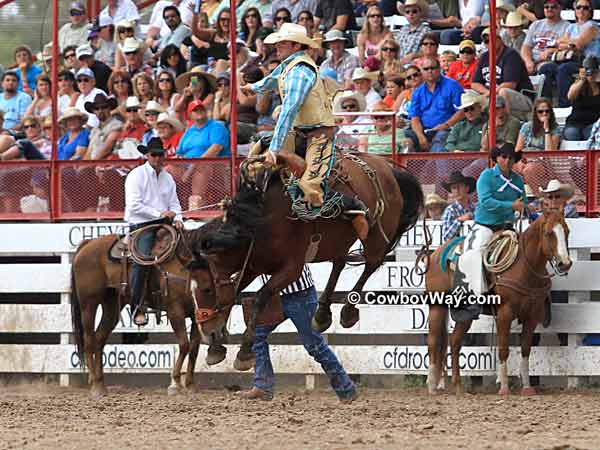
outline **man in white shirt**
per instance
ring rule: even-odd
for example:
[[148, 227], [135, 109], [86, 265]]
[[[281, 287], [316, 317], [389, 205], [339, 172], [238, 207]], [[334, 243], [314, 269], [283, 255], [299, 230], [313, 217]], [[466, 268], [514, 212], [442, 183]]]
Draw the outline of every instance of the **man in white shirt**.
[[[96, 95], [101, 94], [106, 95], [106, 93], [100, 89], [96, 88], [96, 82], [94, 72], [87, 67], [83, 67], [77, 71], [76, 77], [77, 85], [81, 94], [78, 98], [74, 106], [86, 115], [88, 112], [85, 108], [85, 103], [94, 101]], [[91, 128], [99, 127], [99, 121], [95, 114], [89, 114], [87, 126]]]
[[154, 6], [146, 35], [146, 44], [150, 47], [155, 47], [155, 41], [160, 37], [168, 36], [171, 32], [171, 28], [168, 26], [163, 17], [163, 12], [164, 8], [171, 5], [177, 7], [181, 16], [181, 22], [191, 28], [191, 24], [193, 15], [193, 8], [195, 4], [195, 0], [159, 0]]
[[69, 12], [70, 16], [70, 22], [62, 26], [59, 31], [59, 47], [61, 52], [63, 52], [67, 46], [73, 45], [78, 46], [83, 45], [87, 43], [87, 38], [92, 26], [87, 20], [85, 12], [85, 8], [83, 4], [78, 2], [71, 3]]
[[135, 23], [137, 28], [136, 36], [140, 34], [139, 29], [140, 14], [136, 5], [132, 0], [107, 0], [107, 6], [99, 13], [99, 21], [102, 21], [111, 18], [113, 23], [117, 24], [122, 21], [129, 21]]
[[[164, 168], [166, 153], [160, 138], [154, 138], [149, 141], [148, 146], [138, 145], [138, 150], [148, 158], [146, 163], [133, 169], [128, 175], [125, 182], [125, 214], [124, 219], [129, 225], [130, 232], [161, 220], [168, 222], [173, 221], [175, 227], [181, 231], [183, 227], [180, 202], [177, 196], [175, 180]], [[141, 300], [148, 270], [148, 266], [141, 266], [134, 263], [130, 274], [131, 292], [131, 306], [135, 323], [139, 326], [145, 326], [148, 321]], [[149, 254], [154, 243], [155, 233], [149, 230], [139, 238], [137, 248], [143, 254]]]

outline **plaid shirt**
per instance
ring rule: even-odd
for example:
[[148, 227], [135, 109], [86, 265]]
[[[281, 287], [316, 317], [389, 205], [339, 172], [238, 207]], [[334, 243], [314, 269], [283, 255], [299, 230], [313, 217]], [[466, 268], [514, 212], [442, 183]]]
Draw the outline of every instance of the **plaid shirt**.
[[353, 55], [346, 50], [345, 49], [342, 58], [335, 64], [333, 60], [333, 55], [330, 55], [321, 65], [321, 70], [328, 68], [333, 68], [337, 73], [337, 82], [343, 84], [352, 77], [352, 73], [354, 69], [360, 67], [360, 65], [358, 57]]
[[442, 216], [442, 237], [444, 241], [451, 239], [459, 235], [460, 228], [462, 224], [457, 218], [470, 212], [472, 213], [474, 209], [473, 205], [469, 203], [468, 207], [464, 208], [459, 202], [455, 201], [447, 206]]
[[[289, 133], [300, 108], [313, 87], [317, 80], [317, 76], [313, 69], [305, 64], [298, 64], [287, 73], [284, 83], [284, 87], [286, 94], [281, 106], [281, 111], [273, 135], [269, 150], [275, 152], [280, 150], [286, 137]], [[251, 86], [252, 90], [258, 93], [275, 90], [277, 89], [278, 80], [284, 68], [294, 59], [305, 54], [301, 51], [291, 55], [280, 64], [270, 75]]]
[[410, 24], [402, 26], [399, 31], [393, 33], [395, 40], [401, 44], [399, 52], [399, 59], [411, 53], [419, 51], [422, 38], [426, 33], [431, 32], [431, 29], [427, 23], [422, 22], [413, 30]]
[[599, 120], [594, 123], [594, 124], [592, 128], [590, 136], [586, 144], [586, 148], [593, 150], [600, 150], [600, 120]]

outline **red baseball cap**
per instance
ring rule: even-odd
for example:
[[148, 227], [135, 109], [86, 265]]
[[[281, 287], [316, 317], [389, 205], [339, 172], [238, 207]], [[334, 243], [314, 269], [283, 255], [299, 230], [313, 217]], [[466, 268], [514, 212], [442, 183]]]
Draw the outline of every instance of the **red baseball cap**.
[[187, 108], [187, 111], [188, 115], [193, 111], [196, 109], [202, 107], [200, 108], [206, 109], [205, 105], [204, 104], [201, 100], [195, 100], [191, 102], [190, 102]]

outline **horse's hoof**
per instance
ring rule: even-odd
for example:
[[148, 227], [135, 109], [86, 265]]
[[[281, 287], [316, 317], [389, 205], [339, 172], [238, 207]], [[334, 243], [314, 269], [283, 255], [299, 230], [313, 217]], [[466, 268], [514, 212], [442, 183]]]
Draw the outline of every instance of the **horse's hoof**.
[[498, 390], [498, 395], [503, 396], [509, 396], [510, 394], [510, 389], [507, 387], [501, 387], [499, 391]]
[[186, 384], [185, 389], [186, 393], [198, 393], [199, 391], [198, 387], [196, 384], [192, 383], [188, 384]]
[[91, 390], [90, 391], [90, 397], [93, 399], [99, 399], [103, 397], [107, 394], [106, 388], [102, 385], [103, 386], [92, 386]]
[[345, 304], [341, 310], [340, 323], [344, 328], [350, 328], [354, 326], [358, 322], [359, 318], [359, 310], [353, 305]]
[[227, 348], [222, 345], [211, 345], [207, 352], [206, 360], [206, 364], [209, 366], [215, 365], [220, 363], [226, 358]]
[[173, 396], [178, 395], [181, 393], [181, 389], [179, 386], [175, 385], [170, 385], [167, 390], [167, 395], [169, 396]]
[[521, 395], [524, 396], [533, 396], [537, 395], [537, 392], [535, 388], [531, 387], [523, 387], [521, 391]]
[[255, 366], [255, 356], [254, 358], [246, 359], [240, 359], [239, 355], [238, 355], [235, 360], [233, 365], [236, 370], [239, 371], [247, 371], [251, 369]]
[[314, 331], [319, 332], [317, 333], [322, 333], [324, 332], [331, 326], [332, 322], [331, 316], [330, 315], [328, 320], [322, 322], [317, 320], [316, 314], [315, 316], [312, 320], [311, 325]]

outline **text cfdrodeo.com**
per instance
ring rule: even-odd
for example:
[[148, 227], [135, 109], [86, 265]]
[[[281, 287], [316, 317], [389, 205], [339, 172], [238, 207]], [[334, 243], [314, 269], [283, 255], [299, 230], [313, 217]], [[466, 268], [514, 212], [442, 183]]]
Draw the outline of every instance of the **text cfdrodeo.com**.
[[424, 293], [386, 292], [379, 292], [369, 291], [362, 293], [353, 291], [348, 294], [347, 299], [350, 304], [356, 305], [360, 304], [375, 305], [406, 305], [410, 306], [425, 305], [440, 305], [458, 308], [460, 305], [500, 305], [500, 295], [488, 295], [484, 294], [480, 295], [465, 292], [462, 288], [457, 288], [450, 292], [428, 292]]

